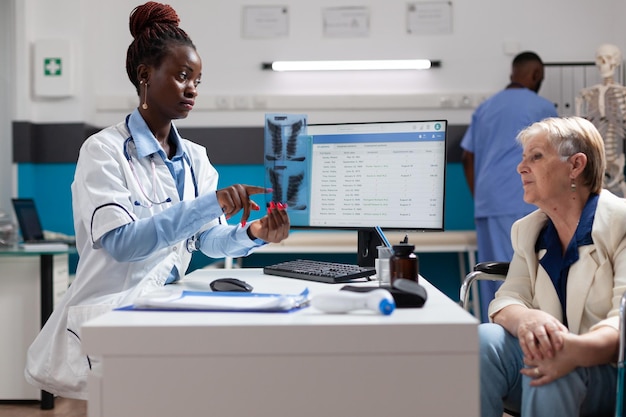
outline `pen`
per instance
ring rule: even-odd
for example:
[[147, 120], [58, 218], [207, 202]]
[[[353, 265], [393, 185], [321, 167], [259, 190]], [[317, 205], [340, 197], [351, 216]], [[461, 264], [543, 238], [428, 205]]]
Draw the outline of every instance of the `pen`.
[[374, 226], [375, 230], [383, 243], [386, 247], [392, 247], [392, 246], [384, 234], [380, 226]]

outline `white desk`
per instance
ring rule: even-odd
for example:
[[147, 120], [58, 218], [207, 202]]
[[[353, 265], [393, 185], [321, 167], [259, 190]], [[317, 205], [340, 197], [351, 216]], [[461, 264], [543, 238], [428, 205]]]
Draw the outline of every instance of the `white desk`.
[[[88, 417], [170, 417], [174, 415], [234, 417], [331, 416], [361, 417], [391, 415], [448, 416], [479, 416], [477, 320], [423, 279], [429, 298], [422, 309], [397, 309], [391, 316], [380, 316], [366, 311], [342, 315], [324, 314], [311, 307], [292, 313], [234, 313], [113, 311], [88, 322], [82, 328], [84, 352], [102, 357], [102, 368], [89, 377]], [[196, 270], [185, 279], [187, 289], [207, 289], [211, 280], [225, 275], [239, 277], [251, 283], [258, 292], [298, 293], [307, 286], [313, 294], [325, 291], [337, 291], [342, 285], [325, 284], [263, 275], [260, 269], [228, 270]]]

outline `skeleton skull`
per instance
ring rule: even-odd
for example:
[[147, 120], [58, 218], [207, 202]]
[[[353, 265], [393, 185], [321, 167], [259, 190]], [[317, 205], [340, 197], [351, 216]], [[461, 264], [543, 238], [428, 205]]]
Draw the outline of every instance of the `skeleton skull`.
[[601, 76], [604, 78], [613, 77], [616, 68], [621, 64], [622, 58], [621, 52], [617, 46], [610, 44], [602, 44], [597, 49], [595, 63], [600, 72]]

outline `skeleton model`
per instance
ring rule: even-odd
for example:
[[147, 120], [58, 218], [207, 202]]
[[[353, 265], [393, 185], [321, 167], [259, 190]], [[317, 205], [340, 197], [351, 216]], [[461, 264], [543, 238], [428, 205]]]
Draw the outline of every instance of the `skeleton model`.
[[622, 56], [620, 51], [615, 45], [604, 44], [599, 46], [596, 52], [596, 65], [602, 77], [602, 83], [582, 90], [576, 99], [576, 114], [586, 118], [592, 122], [600, 132], [604, 141], [607, 164], [604, 181], [604, 187], [621, 197], [626, 196], [626, 185], [624, 175], [625, 158], [624, 151], [624, 146], [626, 122], [626, 87], [619, 84], [614, 80], [614, 74], [617, 67], [621, 64]]

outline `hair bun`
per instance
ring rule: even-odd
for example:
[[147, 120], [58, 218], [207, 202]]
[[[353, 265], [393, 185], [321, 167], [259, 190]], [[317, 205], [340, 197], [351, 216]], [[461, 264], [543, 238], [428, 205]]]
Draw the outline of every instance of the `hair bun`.
[[180, 20], [175, 10], [169, 5], [151, 1], [137, 7], [131, 12], [129, 25], [131, 34], [136, 39], [141, 33], [153, 26], [160, 25], [169, 25], [178, 27]]

